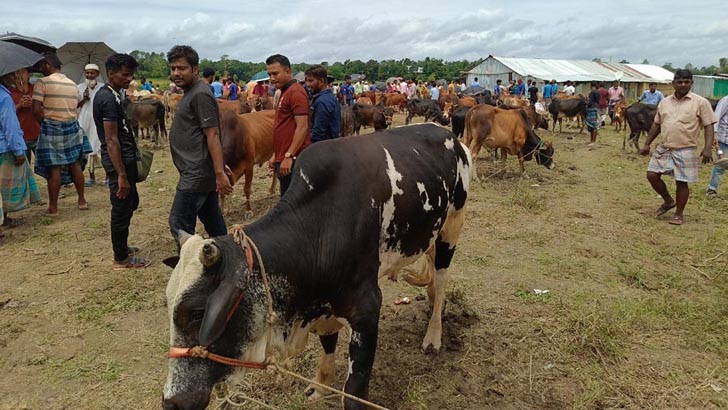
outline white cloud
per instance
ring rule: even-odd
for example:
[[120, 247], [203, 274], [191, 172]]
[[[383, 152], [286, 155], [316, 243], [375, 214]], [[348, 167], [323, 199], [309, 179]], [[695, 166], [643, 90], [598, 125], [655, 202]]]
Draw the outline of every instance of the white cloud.
[[728, 42], [723, 41], [728, 11], [721, 0], [702, 1], [700, 7], [686, 8], [685, 3], [674, 0], [655, 2], [640, 0], [613, 0], [596, 12], [593, 3], [574, 0], [555, 2], [524, 0], [517, 3], [495, 0], [486, 6], [449, 3], [440, 0], [370, 1], [352, 8], [351, 3], [320, 0], [309, 2], [282, 0], [275, 4], [261, 3], [257, 6], [224, 0], [211, 4], [191, 3], [164, 3], [132, 0], [122, 6], [75, 0], [60, 2], [37, 0], [29, 12], [27, 1], [5, 0], [3, 29], [45, 39], [58, 46], [68, 41], [104, 41], [117, 51], [128, 52], [137, 49], [148, 51], [166, 51], [176, 44], [191, 44], [203, 58], [217, 59], [224, 54], [241, 61], [261, 61], [274, 52], [285, 54], [294, 62], [342, 61], [348, 59], [391, 59], [432, 57], [450, 60], [485, 58], [490, 54], [508, 56], [546, 58], [569, 58], [641, 61], [646, 58], [652, 63], [670, 62], [677, 66], [690, 62], [698, 66], [717, 64], [718, 58], [728, 56]]

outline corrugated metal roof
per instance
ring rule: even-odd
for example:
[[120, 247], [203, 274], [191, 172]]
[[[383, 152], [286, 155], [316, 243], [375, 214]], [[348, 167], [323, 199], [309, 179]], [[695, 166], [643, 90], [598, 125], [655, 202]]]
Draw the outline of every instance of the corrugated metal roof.
[[[657, 66], [643, 65], [638, 65], [634, 68], [627, 64], [598, 62], [586, 60], [570, 60], [500, 57], [488, 56], [498, 61], [520, 75], [545, 80], [555, 79], [558, 83], [569, 80], [581, 82], [594, 81], [612, 81], [616, 79], [618, 71], [622, 73], [621, 82], [669, 82], [672, 78], [672, 73]], [[669, 73], [669, 79], [664, 78], [664, 73], [656, 69]], [[653, 69], [648, 69], [644, 67], [656, 67]], [[651, 77], [655, 73], [658, 77]], [[642, 70], [636, 70], [638, 66]]]
[[665, 82], [670, 82], [673, 80], [674, 74], [671, 72], [659, 66], [646, 64], [625, 64], [629, 67], [655, 80], [661, 80]]

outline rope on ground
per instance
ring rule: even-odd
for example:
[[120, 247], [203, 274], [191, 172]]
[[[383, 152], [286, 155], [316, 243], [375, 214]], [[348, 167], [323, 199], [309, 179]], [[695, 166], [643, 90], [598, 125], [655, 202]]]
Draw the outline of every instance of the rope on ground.
[[352, 395], [345, 392], [339, 389], [334, 388], [323, 384], [311, 379], [305, 377], [294, 372], [288, 370], [276, 364], [273, 364], [272, 367], [278, 371], [282, 373], [292, 377], [311, 384], [329, 391], [337, 395], [339, 395], [354, 401], [356, 401], [365, 405], [378, 410], [389, 410], [388, 408], [381, 406], [371, 402]]

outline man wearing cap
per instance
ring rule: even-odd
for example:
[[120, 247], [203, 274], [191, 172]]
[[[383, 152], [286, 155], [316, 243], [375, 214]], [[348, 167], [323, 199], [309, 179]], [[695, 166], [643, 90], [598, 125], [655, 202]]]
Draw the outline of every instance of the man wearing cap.
[[98, 65], [92, 63], [86, 65], [84, 69], [85, 80], [78, 85], [78, 96], [79, 100], [78, 105], [78, 118], [79, 124], [88, 137], [92, 152], [88, 157], [90, 162], [89, 169], [89, 178], [84, 185], [90, 187], [96, 185], [95, 170], [96, 166], [99, 161], [98, 156], [101, 146], [93, 117], [93, 103], [95, 94], [103, 85], [103, 81], [98, 81], [99, 71]]

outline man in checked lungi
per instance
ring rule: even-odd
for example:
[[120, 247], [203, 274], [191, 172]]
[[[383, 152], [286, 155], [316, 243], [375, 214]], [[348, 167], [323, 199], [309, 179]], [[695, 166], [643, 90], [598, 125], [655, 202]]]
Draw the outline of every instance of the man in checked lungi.
[[47, 213], [52, 216], [58, 215], [58, 200], [61, 184], [67, 184], [72, 181], [78, 194], [78, 209], [88, 211], [88, 204], [84, 196], [84, 179], [83, 170], [87, 155], [92, 152], [88, 139], [79, 124], [77, 116], [78, 90], [76, 84], [61, 73], [61, 62], [55, 54], [49, 54], [37, 64], [44, 77], [36, 81], [33, 97], [33, 114], [42, 127], [36, 150], [35, 172], [48, 180], [49, 203]]
[[[647, 178], [655, 191], [662, 197], [664, 202], [656, 211], [657, 217], [676, 207], [675, 213], [668, 223], [675, 225], [684, 224], [683, 212], [689, 197], [688, 183], [696, 182], [698, 178], [698, 157], [697, 150], [700, 131], [704, 130], [705, 144], [701, 154], [703, 164], [712, 161], [712, 149], [714, 134], [713, 125], [717, 120], [710, 104], [705, 98], [691, 92], [693, 82], [691, 71], [684, 69], [675, 71], [673, 82], [675, 93], [660, 102], [651, 128], [644, 146], [639, 153], [644, 156], [650, 154], [650, 145], [658, 135], [663, 135], [648, 165]], [[673, 175], [676, 182], [676, 200], [671, 197], [662, 178], [663, 174]]]

